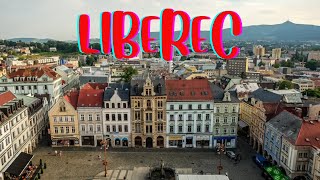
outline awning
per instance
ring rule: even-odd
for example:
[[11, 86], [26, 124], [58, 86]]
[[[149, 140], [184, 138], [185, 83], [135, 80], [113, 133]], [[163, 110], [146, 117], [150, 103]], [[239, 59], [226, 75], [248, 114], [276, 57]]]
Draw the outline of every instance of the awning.
[[22, 151], [19, 155], [13, 162], [6, 171], [6, 172], [16, 176], [20, 176], [23, 171], [28, 165], [33, 157], [34, 156], [23, 152]]
[[248, 124], [241, 120], [240, 121], [239, 119], [238, 124], [241, 128], [247, 127], [248, 125]]

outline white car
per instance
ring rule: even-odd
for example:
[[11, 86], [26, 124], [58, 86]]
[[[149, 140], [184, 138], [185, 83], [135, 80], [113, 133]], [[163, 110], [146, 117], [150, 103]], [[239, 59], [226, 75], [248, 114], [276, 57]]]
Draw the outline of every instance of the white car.
[[229, 158], [234, 159], [236, 158], [236, 154], [232, 151], [227, 151], [226, 154]]

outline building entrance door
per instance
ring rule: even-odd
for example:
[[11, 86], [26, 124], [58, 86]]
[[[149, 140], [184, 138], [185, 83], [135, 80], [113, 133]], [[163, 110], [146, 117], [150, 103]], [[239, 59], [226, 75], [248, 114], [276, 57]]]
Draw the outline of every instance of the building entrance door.
[[146, 140], [146, 147], [148, 148], [152, 148], [153, 146], [153, 141], [151, 137], [148, 137]]

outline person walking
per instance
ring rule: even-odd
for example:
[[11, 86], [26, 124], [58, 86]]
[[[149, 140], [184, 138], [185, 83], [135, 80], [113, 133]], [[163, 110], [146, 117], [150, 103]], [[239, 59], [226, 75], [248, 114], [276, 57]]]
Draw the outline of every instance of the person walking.
[[62, 151], [60, 151], [59, 154], [60, 158], [62, 155]]
[[58, 154], [58, 151], [56, 149], [55, 151], [55, 156], [59, 155]]

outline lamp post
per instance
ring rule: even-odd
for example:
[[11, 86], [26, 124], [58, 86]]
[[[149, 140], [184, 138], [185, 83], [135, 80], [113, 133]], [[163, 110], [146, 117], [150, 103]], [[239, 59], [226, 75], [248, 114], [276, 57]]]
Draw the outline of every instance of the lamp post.
[[217, 167], [219, 175], [220, 173], [221, 175], [221, 169], [222, 171], [223, 167], [221, 163], [221, 156], [225, 151], [225, 145], [221, 143], [220, 143], [217, 148], [217, 151], [220, 157], [219, 158], [219, 165]]
[[109, 144], [109, 140], [103, 140], [100, 142], [101, 146], [104, 146], [104, 159], [103, 164], [105, 168], [105, 177], [107, 177], [107, 151]]

